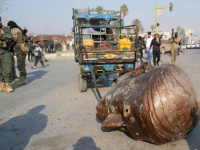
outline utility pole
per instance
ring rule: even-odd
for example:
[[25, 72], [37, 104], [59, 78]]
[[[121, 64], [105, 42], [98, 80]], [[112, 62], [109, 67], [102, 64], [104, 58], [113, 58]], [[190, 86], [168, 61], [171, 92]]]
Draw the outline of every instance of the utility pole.
[[155, 6], [156, 12], [156, 24], [155, 22], [156, 33], [158, 33], [158, 32], [157, 19], [157, 1], [156, 4], [156, 8]]
[[159, 9], [163, 10], [167, 8], [170, 8], [170, 11], [173, 11], [173, 3], [169, 3], [171, 4], [167, 6], [159, 6], [159, 8], [156, 1], [155, 11], [156, 9], [156, 16], [155, 23], [156, 33], [158, 33], [158, 27], [159, 25], [157, 21], [158, 12], [158, 8]]

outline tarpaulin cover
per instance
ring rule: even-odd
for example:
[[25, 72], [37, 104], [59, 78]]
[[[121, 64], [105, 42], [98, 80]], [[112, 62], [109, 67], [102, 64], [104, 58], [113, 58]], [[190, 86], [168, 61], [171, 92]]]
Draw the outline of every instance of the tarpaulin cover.
[[74, 17], [77, 18], [112, 18], [110, 19], [115, 18], [120, 18], [120, 15], [114, 14], [74, 14]]

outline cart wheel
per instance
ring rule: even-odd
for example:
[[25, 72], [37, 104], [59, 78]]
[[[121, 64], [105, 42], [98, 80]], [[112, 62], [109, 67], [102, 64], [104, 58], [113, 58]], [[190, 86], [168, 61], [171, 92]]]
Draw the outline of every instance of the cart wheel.
[[78, 62], [77, 55], [77, 53], [74, 53], [75, 62]]
[[123, 76], [125, 74], [123, 73], [119, 73], [119, 77]]
[[79, 91], [82, 92], [86, 92], [87, 90], [87, 80], [85, 78], [81, 77], [80, 73], [79, 72], [78, 77]]
[[118, 79], [115, 78], [113, 81], [112, 86], [113, 88], [117, 83]]
[[75, 62], [78, 62], [77, 58], [75, 56]]

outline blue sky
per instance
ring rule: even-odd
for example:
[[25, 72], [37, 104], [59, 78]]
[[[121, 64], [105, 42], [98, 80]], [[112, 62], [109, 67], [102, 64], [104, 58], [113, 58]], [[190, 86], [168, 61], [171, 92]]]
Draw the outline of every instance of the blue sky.
[[10, 20], [14, 21], [21, 27], [26, 27], [29, 29], [29, 33], [42, 34], [67, 34], [71, 33], [72, 23], [72, 8], [78, 8], [82, 9], [90, 7], [91, 8], [95, 8], [99, 5], [103, 7], [106, 10], [119, 10], [122, 4], [126, 4], [129, 8], [129, 12], [125, 19], [125, 25], [129, 25], [136, 18], [140, 19], [145, 30], [145, 31], [149, 31], [152, 24], [155, 24], [155, 10], [154, 8], [157, 1], [158, 6], [167, 6], [170, 2], [174, 2], [174, 9], [171, 13], [168, 8], [164, 10], [164, 16], [159, 16], [157, 21], [161, 24], [159, 30], [164, 31], [171, 31], [172, 28], [176, 28], [178, 25], [186, 29], [195, 29], [195, 34], [200, 34], [200, 21], [199, 17], [200, 11], [199, 7], [200, 5], [200, 0], [137, 0], [9, 0], [8, 5], [8, 10], [2, 14], [3, 18], [3, 23], [6, 24]]

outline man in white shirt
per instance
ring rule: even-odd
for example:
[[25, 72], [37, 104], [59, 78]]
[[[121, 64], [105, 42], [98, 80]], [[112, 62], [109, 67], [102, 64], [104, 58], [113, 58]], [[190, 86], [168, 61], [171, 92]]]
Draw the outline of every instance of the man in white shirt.
[[152, 47], [150, 50], [150, 46], [153, 39], [151, 35], [151, 32], [148, 32], [148, 37], [146, 39], [146, 48], [148, 61], [152, 63], [152, 50], [153, 52]]

